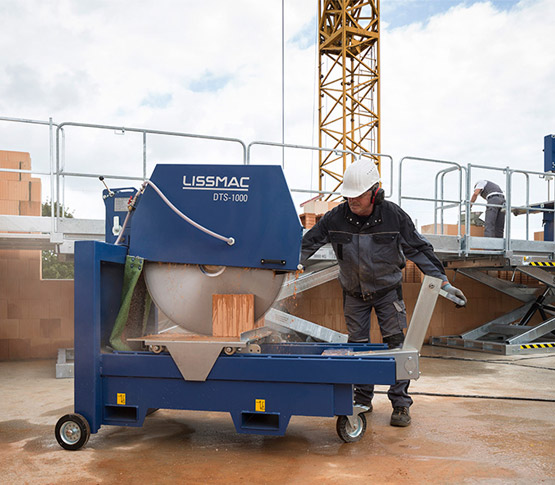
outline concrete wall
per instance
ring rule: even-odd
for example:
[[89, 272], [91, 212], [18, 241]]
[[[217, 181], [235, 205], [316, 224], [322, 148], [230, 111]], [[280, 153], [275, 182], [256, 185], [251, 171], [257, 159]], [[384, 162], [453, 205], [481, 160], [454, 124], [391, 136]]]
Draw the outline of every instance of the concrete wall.
[[[58, 348], [73, 346], [73, 280], [41, 280], [41, 251], [14, 250], [0, 250], [0, 360], [10, 360], [55, 357]], [[0, 172], [0, 213], [12, 215], [30, 215], [39, 216], [41, 212], [41, 181], [26, 174]], [[0, 168], [31, 169], [31, 159], [29, 153], [8, 151], [0, 151]]]

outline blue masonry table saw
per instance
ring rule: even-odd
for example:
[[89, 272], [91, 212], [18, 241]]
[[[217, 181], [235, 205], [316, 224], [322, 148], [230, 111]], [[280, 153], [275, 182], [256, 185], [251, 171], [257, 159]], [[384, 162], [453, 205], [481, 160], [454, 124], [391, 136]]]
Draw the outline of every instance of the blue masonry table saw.
[[[80, 241], [75, 244], [75, 390], [74, 413], [61, 417], [54, 430], [58, 443], [67, 450], [79, 450], [102, 425], [141, 426], [149, 413], [158, 408], [230, 412], [237, 432], [283, 436], [292, 415], [337, 417], [337, 432], [344, 441], [358, 441], [366, 430], [366, 417], [353, 402], [353, 383], [392, 385], [396, 379], [418, 379], [418, 355], [439, 291], [440, 281], [426, 276], [403, 348], [390, 350], [383, 344], [279, 343], [266, 343], [251, 332], [243, 338], [212, 338], [212, 294], [253, 294], [256, 320], [270, 308], [284, 280], [298, 270], [302, 229], [280, 166], [227, 165], [157, 165], [151, 177], [139, 190], [128, 188], [103, 191], [106, 208], [106, 242]], [[132, 321], [133, 307], [125, 296], [125, 290], [139, 273], [155, 305], [141, 307], [139, 333], [125, 341], [125, 330], [115, 330], [123, 312]], [[171, 335], [158, 332], [155, 306], [176, 324], [194, 334]]]

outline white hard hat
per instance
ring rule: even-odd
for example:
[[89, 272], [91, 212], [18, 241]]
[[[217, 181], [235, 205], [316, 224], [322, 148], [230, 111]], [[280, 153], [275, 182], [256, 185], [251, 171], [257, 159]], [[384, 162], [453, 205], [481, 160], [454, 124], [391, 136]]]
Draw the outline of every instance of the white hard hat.
[[377, 167], [372, 160], [361, 158], [347, 167], [343, 177], [343, 182], [341, 190], [341, 194], [345, 197], [351, 198], [358, 197], [376, 184], [380, 182], [380, 175]]

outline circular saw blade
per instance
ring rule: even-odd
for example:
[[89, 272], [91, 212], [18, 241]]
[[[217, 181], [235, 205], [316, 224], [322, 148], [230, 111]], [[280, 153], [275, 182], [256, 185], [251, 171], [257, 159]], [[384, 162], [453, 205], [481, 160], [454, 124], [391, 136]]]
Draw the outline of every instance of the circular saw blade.
[[254, 319], [259, 319], [271, 307], [281, 288], [285, 274], [277, 274], [271, 270], [248, 268], [202, 266], [198, 265], [146, 262], [144, 270], [146, 285], [155, 304], [168, 318], [188, 331], [204, 335], [212, 335], [212, 294], [254, 294]]

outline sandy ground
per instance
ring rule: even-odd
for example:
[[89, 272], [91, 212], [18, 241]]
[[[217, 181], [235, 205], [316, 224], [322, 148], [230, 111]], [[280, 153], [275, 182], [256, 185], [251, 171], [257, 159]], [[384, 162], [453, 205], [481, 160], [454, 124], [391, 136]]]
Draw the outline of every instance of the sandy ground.
[[[0, 484], [97, 483], [219, 483], [303, 484], [414, 483], [479, 483], [496, 484], [519, 483], [555, 483], [555, 356], [504, 357], [474, 352], [425, 347], [423, 354], [433, 358], [421, 358], [422, 377], [410, 387], [416, 393], [443, 393], [530, 398], [553, 401], [534, 401], [464, 398], [415, 395], [411, 412], [413, 423], [407, 428], [389, 427], [391, 407], [385, 395], [377, 394], [373, 413], [368, 416], [368, 431], [359, 443], [345, 444], [336, 436], [334, 418], [293, 417], [284, 438], [236, 434], [229, 414], [162, 410], [148, 417], [142, 428], [102, 427], [81, 451], [67, 452], [56, 443], [53, 430], [58, 418], [72, 411], [73, 379], [55, 379], [55, 363], [51, 361], [0, 362]], [[474, 360], [448, 360], [452, 357]]]

